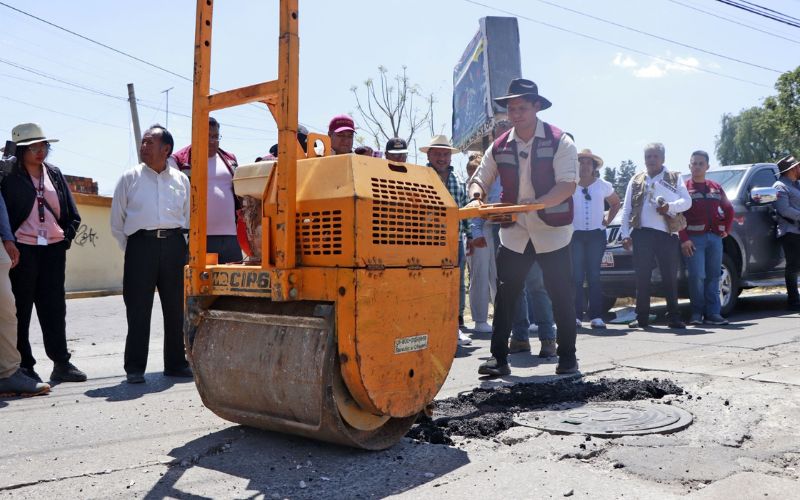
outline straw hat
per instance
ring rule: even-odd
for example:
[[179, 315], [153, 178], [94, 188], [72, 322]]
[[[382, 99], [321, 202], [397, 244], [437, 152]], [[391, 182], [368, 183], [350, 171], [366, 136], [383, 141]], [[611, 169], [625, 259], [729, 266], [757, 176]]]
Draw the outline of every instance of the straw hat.
[[418, 148], [421, 153], [427, 153], [430, 149], [434, 148], [447, 149], [455, 153], [461, 152], [458, 149], [453, 147], [450, 141], [446, 135], [436, 135], [430, 141], [429, 145]]
[[18, 146], [25, 146], [40, 142], [58, 142], [58, 139], [47, 138], [44, 133], [40, 125], [33, 123], [24, 123], [14, 127], [12, 130], [12, 141]]
[[596, 164], [596, 168], [601, 168], [604, 162], [602, 158], [597, 155], [592, 153], [591, 149], [584, 149], [578, 154], [578, 158], [591, 158]]

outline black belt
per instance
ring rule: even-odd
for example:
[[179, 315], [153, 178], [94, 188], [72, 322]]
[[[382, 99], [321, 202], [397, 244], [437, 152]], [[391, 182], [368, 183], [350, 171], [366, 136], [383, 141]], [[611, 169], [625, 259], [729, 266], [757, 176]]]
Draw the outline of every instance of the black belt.
[[182, 235], [185, 230], [181, 228], [170, 228], [168, 229], [142, 230], [135, 232], [132, 236], [138, 235], [160, 239], [167, 238], [171, 236]]

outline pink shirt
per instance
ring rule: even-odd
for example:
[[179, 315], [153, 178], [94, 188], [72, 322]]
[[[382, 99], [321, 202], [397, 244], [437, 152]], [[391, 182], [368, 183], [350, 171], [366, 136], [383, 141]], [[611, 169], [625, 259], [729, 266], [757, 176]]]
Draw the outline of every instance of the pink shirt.
[[[34, 202], [30, 213], [17, 230], [15, 236], [19, 243], [29, 245], [37, 245], [39, 230], [42, 229], [46, 230], [48, 244], [52, 244], [60, 242], [64, 240], [64, 233], [62, 228], [58, 225], [57, 218], [60, 214], [60, 207], [57, 193], [48, 175], [43, 170], [44, 178], [44, 198], [51, 209], [55, 211], [55, 215], [45, 205], [44, 212], [44, 221], [42, 224], [39, 219], [38, 196]], [[40, 178], [30, 175], [32, 182], [38, 193]]]
[[233, 191], [232, 176], [224, 162], [220, 159], [218, 154], [208, 160], [207, 197], [207, 235], [236, 235], [235, 210], [235, 200]]

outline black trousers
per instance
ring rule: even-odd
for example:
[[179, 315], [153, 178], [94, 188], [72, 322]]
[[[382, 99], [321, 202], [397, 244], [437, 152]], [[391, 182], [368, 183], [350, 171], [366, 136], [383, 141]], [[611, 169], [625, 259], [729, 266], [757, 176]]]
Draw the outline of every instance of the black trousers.
[[515, 309], [527, 275], [534, 262], [538, 261], [543, 271], [544, 284], [553, 305], [554, 320], [557, 326], [557, 353], [560, 359], [568, 362], [576, 359], [576, 333], [574, 291], [570, 250], [569, 245], [552, 252], [537, 254], [531, 242], [527, 243], [524, 253], [520, 254], [500, 246], [497, 252], [497, 285], [491, 345], [491, 353], [500, 365], [507, 364], [509, 338], [515, 314]]
[[800, 294], [798, 291], [798, 274], [800, 274], [800, 234], [794, 233], [787, 233], [779, 239], [783, 249], [786, 262], [785, 275], [785, 281], [787, 293], [787, 303], [792, 306], [800, 304]]
[[32, 352], [29, 337], [29, 328], [34, 304], [42, 331], [45, 350], [47, 355], [53, 362], [64, 363], [69, 361], [70, 355], [67, 348], [66, 333], [65, 270], [67, 241], [44, 246], [17, 244], [20, 254], [19, 264], [10, 270], [10, 278], [17, 311], [17, 348], [21, 355], [21, 367], [32, 369], [36, 362]]
[[218, 253], [218, 263], [223, 264], [242, 261], [242, 252], [236, 235], [207, 235], [207, 253]]
[[665, 290], [665, 296], [667, 303], [667, 312], [670, 319], [679, 319], [677, 292], [677, 271], [679, 252], [679, 241], [677, 237], [663, 231], [647, 228], [633, 229], [631, 236], [633, 243], [633, 265], [636, 277], [636, 317], [641, 322], [648, 322], [650, 310], [650, 295], [652, 272], [657, 262]]
[[187, 248], [183, 235], [176, 231], [165, 238], [157, 238], [150, 234], [141, 231], [129, 236], [125, 252], [123, 284], [123, 296], [126, 309], [128, 328], [124, 358], [124, 367], [127, 374], [143, 374], [146, 369], [150, 336], [151, 315], [155, 290], [158, 290], [164, 322], [164, 370], [178, 370], [188, 366], [185, 356], [183, 337], [183, 267], [186, 262]]

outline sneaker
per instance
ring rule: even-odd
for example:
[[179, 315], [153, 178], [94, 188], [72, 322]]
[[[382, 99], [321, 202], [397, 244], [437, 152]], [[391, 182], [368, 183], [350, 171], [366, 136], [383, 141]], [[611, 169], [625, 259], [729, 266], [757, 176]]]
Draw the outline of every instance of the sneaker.
[[458, 330], [457, 341], [459, 346], [468, 346], [472, 344], [472, 341], [470, 337], [464, 333], [463, 333], [461, 329]]
[[568, 360], [563, 360], [560, 358], [555, 370], [556, 375], [574, 374], [579, 373], [579, 367], [578, 363], [576, 359]]
[[30, 368], [20, 367], [19, 370], [26, 376], [38, 382], [42, 382], [41, 378], [36, 371], [32, 368]]
[[493, 329], [491, 325], [487, 322], [476, 322], [474, 326], [473, 331], [477, 332], [478, 333], [492, 333]]
[[0, 379], [0, 396], [4, 397], [21, 396], [26, 397], [46, 394], [50, 392], [50, 385], [29, 377], [24, 373], [24, 369], [20, 368], [9, 377]]
[[538, 325], [534, 323], [533, 323], [529, 325], [528, 330], [529, 333], [538, 333]]
[[715, 325], [726, 325], [730, 322], [725, 318], [718, 314], [713, 314], [715, 315], [710, 315], [705, 318], [705, 323]]
[[692, 313], [689, 323], [692, 325], [700, 325], [703, 323], [702, 316], [701, 314]]
[[511, 372], [510, 367], [507, 363], [503, 365], [499, 365], [495, 358], [491, 358], [479, 366], [478, 372], [480, 375], [501, 376], [509, 375]]
[[638, 319], [629, 323], [628, 326], [630, 328], [635, 329], [637, 328], [646, 329], [649, 327], [649, 323], [646, 321], [639, 321]]
[[145, 383], [145, 378], [143, 374], [139, 373], [130, 373], [126, 375], [126, 379], [127, 383], [132, 384], [140, 384]]
[[576, 318], [576, 328], [582, 328], [582, 322], [581, 320]]
[[518, 340], [511, 338], [509, 342], [509, 354], [517, 353], [522, 352], [531, 352], [531, 343], [527, 340]]
[[557, 348], [555, 340], [540, 340], [541, 345], [540, 350], [538, 357], [542, 358], [546, 358], [555, 357], [557, 354]]
[[679, 319], [670, 319], [668, 322], [668, 327], [671, 329], [685, 329], [686, 327], [685, 323]]
[[591, 320], [590, 325], [592, 329], [606, 329], [606, 325], [602, 319], [600, 318], [595, 318]]
[[188, 365], [184, 367], [179, 369], [165, 369], [163, 373], [165, 375], [163, 376], [172, 377], [189, 378], [193, 378], [193, 371]]
[[55, 363], [49, 380], [60, 382], [83, 382], [87, 380], [87, 375], [69, 362], [62, 363]]

